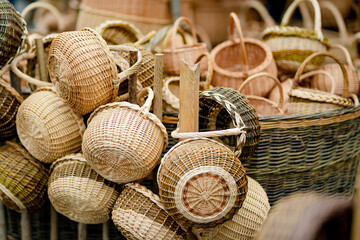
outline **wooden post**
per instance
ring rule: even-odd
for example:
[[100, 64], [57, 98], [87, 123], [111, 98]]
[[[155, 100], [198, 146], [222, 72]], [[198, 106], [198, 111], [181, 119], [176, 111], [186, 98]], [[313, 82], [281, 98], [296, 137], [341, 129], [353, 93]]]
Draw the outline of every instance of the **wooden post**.
[[[128, 91], [129, 95], [128, 102], [136, 104], [137, 102], [137, 76], [135, 72], [134, 74], [133, 74], [129, 76], [128, 85]], [[130, 51], [130, 66], [133, 66], [137, 61], [137, 51]]]
[[6, 227], [6, 226], [5, 209], [3, 204], [0, 201], [0, 240], [7, 240], [6, 235], [7, 230]]
[[[199, 63], [190, 65], [184, 61], [186, 60], [181, 60], [180, 69], [180, 92], [179, 126], [179, 132], [198, 132], [199, 98], [199, 87], [200, 71], [200, 67]], [[181, 142], [184, 139], [180, 139]]]
[[21, 96], [22, 91], [21, 90], [21, 82], [20, 78], [16, 75], [14, 74], [12, 70], [10, 70], [10, 77], [11, 85]]
[[57, 213], [53, 206], [51, 204], [50, 209], [50, 240], [57, 240], [58, 238], [58, 222]]
[[108, 221], [107, 221], [103, 223], [102, 228], [102, 240], [109, 240], [109, 230]]
[[36, 49], [37, 61], [39, 66], [40, 78], [41, 80], [45, 82], [49, 82], [48, 73], [46, 65], [46, 61], [44, 52], [44, 48], [43, 43], [41, 38], [37, 38], [35, 39]]
[[78, 223], [78, 240], [86, 240], [87, 236], [86, 237], [87, 233], [87, 225], [83, 223]]
[[30, 240], [32, 239], [31, 232], [30, 215], [27, 211], [21, 213], [21, 239], [24, 240]]
[[155, 54], [155, 60], [154, 79], [153, 89], [154, 91], [154, 100], [153, 111], [156, 116], [161, 120], [162, 120], [162, 107], [163, 109], [162, 102], [162, 98], [163, 78], [163, 54]]
[[360, 238], [360, 166], [359, 166], [355, 182], [354, 189], [354, 197], [353, 201], [354, 206], [352, 224], [352, 228], [351, 239], [354, 240], [359, 240]]

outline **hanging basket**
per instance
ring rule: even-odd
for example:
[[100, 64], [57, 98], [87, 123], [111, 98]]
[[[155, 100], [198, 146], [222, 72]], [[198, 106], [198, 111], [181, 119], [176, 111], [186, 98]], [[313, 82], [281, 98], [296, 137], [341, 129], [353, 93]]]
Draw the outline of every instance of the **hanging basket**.
[[[235, 13], [230, 13], [230, 33], [231, 39], [216, 46], [211, 52], [212, 59], [214, 70], [214, 74], [212, 82], [213, 86], [229, 87], [234, 89], [238, 89], [247, 77], [259, 72], [266, 72], [277, 77], [277, 69], [270, 48], [260, 41], [255, 39], [244, 39], [243, 37], [239, 19]], [[264, 78], [250, 84], [244, 89], [243, 94], [250, 95], [265, 96], [275, 84], [264, 77]], [[235, 31], [237, 32], [239, 39], [236, 39], [235, 35]]]
[[85, 130], [85, 125], [82, 117], [74, 112], [70, 107], [65, 104], [62, 99], [58, 96], [53, 88], [40, 88], [31, 95], [21, 104], [17, 114], [16, 121], [17, 132], [21, 142], [31, 155], [37, 159], [45, 163], [50, 163], [68, 154], [78, 152], [81, 148], [82, 137]]
[[112, 208], [119, 194], [120, 187], [116, 184], [105, 179], [93, 170], [86, 161], [82, 154], [78, 153], [79, 154], [71, 154], [57, 160], [51, 165], [51, 173], [49, 181], [48, 192], [49, 198], [56, 211], [64, 215], [74, 221], [87, 224], [97, 224], [105, 222], [109, 219]]
[[49, 176], [48, 170], [39, 162], [35, 159], [20, 145], [14, 142], [7, 141], [0, 145], [0, 201], [9, 208], [18, 212], [33, 211], [40, 209], [47, 199], [46, 196], [47, 183]]

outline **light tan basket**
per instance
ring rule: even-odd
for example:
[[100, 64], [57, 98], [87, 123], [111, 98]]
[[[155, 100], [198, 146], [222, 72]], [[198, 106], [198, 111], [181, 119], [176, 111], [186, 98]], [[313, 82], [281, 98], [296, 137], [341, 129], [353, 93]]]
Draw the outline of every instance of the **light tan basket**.
[[58, 96], [53, 88], [40, 88], [27, 98], [19, 107], [16, 119], [17, 132], [21, 142], [31, 155], [42, 162], [49, 163], [68, 154], [78, 152], [81, 148], [82, 137], [85, 130], [85, 125], [82, 117], [74, 112], [71, 108], [64, 103], [62, 99]]
[[270, 207], [269, 201], [266, 193], [259, 183], [250, 177], [248, 177], [248, 190], [247, 195], [242, 206], [236, 214], [229, 220], [213, 228], [203, 229], [194, 229], [192, 230], [195, 234], [199, 240], [230, 240], [249, 239], [253, 239], [260, 232], [265, 221], [267, 217]]
[[51, 172], [48, 189], [48, 195], [51, 203], [57, 211], [72, 220], [78, 222], [88, 224], [97, 224], [105, 222], [109, 219], [112, 208], [119, 194], [120, 186], [105, 179], [93, 170], [81, 153], [68, 155], [55, 161], [51, 166]]
[[231, 218], [238, 210], [241, 207], [247, 192], [247, 178], [243, 167], [240, 161], [229, 148], [214, 140], [205, 138], [194, 138], [182, 141], [171, 148], [162, 159], [158, 172], [157, 181], [159, 188], [159, 195], [166, 211], [180, 224], [185, 227], [213, 227]]
[[[277, 76], [277, 68], [270, 48], [260, 41], [255, 39], [244, 39], [240, 25], [240, 21], [235, 13], [230, 13], [230, 33], [231, 39], [216, 46], [211, 52], [212, 59], [214, 70], [214, 74], [212, 82], [213, 86], [229, 87], [234, 89], [238, 89], [247, 77], [259, 72], [267, 72], [272, 75]], [[264, 78], [250, 84], [244, 89], [243, 94], [250, 95], [265, 96], [270, 91], [275, 84], [264, 77]], [[235, 38], [235, 30], [240, 38], [238, 39]]]
[[141, 108], [137, 105], [124, 102], [109, 103], [96, 109], [91, 115], [88, 121], [88, 126], [84, 134], [82, 148], [84, 155], [91, 167], [108, 180], [118, 183], [125, 183], [145, 178], [153, 169], [159, 161], [162, 152], [165, 148], [168, 142], [168, 136], [165, 128], [158, 118], [153, 114], [149, 112], [153, 97], [153, 91], [148, 87], [142, 90], [139, 94], [140, 97], [149, 91], [149, 95], [145, 103]]
[[122, 191], [115, 204], [112, 213], [112, 219], [115, 225], [127, 239], [132, 240], [152, 239], [163, 240], [168, 240], [177, 239], [175, 240], [188, 239], [187, 234], [165, 210], [158, 196], [143, 186], [136, 183], [130, 183], [125, 185], [125, 189]]

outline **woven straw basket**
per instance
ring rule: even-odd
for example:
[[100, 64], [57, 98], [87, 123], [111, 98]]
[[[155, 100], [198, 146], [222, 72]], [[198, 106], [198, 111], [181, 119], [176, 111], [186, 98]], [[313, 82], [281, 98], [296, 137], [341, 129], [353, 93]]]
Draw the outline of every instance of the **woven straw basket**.
[[168, 151], [162, 159], [158, 172], [157, 181], [159, 188], [159, 195], [165, 209], [177, 222], [186, 227], [212, 227], [229, 219], [235, 214], [242, 205], [247, 192], [247, 180], [245, 171], [239, 159], [224, 145], [214, 140], [205, 138], [194, 138], [180, 142]]
[[194, 229], [192, 230], [195, 234], [199, 240], [230, 240], [249, 239], [253, 239], [260, 232], [263, 225], [267, 217], [270, 207], [269, 201], [266, 193], [259, 183], [252, 179], [253, 178], [248, 177], [248, 191], [245, 199], [242, 206], [236, 214], [229, 220], [219, 225], [214, 228], [202, 229]]
[[[314, 52], [319, 52], [326, 51], [330, 45], [327, 40], [323, 35], [321, 31], [321, 16], [319, 4], [316, 0], [295, 0], [286, 11], [281, 22], [280, 26], [276, 26], [265, 29], [262, 36], [264, 41], [272, 50], [278, 68], [286, 72], [295, 72], [303, 61]], [[314, 30], [288, 26], [290, 18], [297, 6], [303, 1], [307, 1], [311, 2], [315, 10]], [[321, 65], [323, 61], [323, 58], [317, 58], [308, 65], [306, 70], [311, 70]]]
[[20, 145], [14, 142], [7, 141], [0, 145], [0, 200], [9, 208], [16, 211], [25, 211], [29, 210], [31, 211], [40, 209], [46, 200], [46, 195], [47, 183], [49, 176], [48, 170], [39, 162], [35, 159]]
[[37, 159], [45, 163], [50, 163], [59, 158], [71, 153], [77, 153], [81, 148], [82, 136], [85, 130], [85, 125], [82, 117], [74, 112], [71, 108], [66, 105], [60, 97], [56, 93], [54, 88], [40, 88], [31, 95], [21, 104], [17, 114], [16, 121], [17, 132], [21, 142], [31, 155]]
[[176, 240], [187, 239], [187, 234], [167, 212], [165, 211], [163, 206], [160, 201], [159, 197], [143, 186], [135, 183], [130, 183], [125, 185], [125, 187], [118, 198], [114, 206], [112, 213], [112, 219], [115, 225], [127, 239], [132, 240], [152, 239], [167, 240], [178, 239]]
[[10, 2], [6, 0], [1, 0], [0, 3], [0, 56], [1, 54], [0, 63], [0, 69], [10, 62], [15, 55], [19, 52], [22, 45], [27, 34], [26, 22], [25, 21]]
[[[212, 82], [213, 86], [229, 87], [234, 89], [238, 89], [247, 77], [259, 72], [267, 72], [272, 75], [277, 76], [277, 68], [270, 48], [260, 41], [255, 39], [244, 39], [243, 37], [239, 19], [235, 13], [230, 13], [230, 35], [231, 39], [216, 46], [211, 52], [212, 59], [214, 70], [214, 74]], [[265, 96], [271, 89], [275, 85], [265, 77], [264, 79], [259, 79], [255, 82], [253, 82], [246, 87], [243, 92], [244, 94], [249, 95]], [[240, 38], [238, 39], [235, 38], [235, 30]]]
[[8, 83], [1, 79], [0, 80], [0, 142], [13, 137], [16, 136], [16, 115], [19, 107], [23, 100], [23, 99], [16, 90], [11, 87]]
[[64, 215], [74, 221], [89, 224], [97, 224], [105, 222], [109, 219], [112, 208], [119, 194], [120, 187], [116, 184], [105, 179], [93, 170], [86, 161], [82, 154], [78, 153], [79, 154], [71, 154], [57, 160], [51, 165], [51, 173], [49, 181], [48, 192], [49, 198], [56, 211]]
[[[199, 55], [203, 53], [208, 52], [206, 44], [202, 42], [200, 43], [198, 42], [194, 27], [189, 19], [185, 17], [179, 17], [175, 22], [172, 28], [170, 46], [171, 47], [163, 50], [164, 58], [164, 70], [167, 74], [172, 75], [180, 75], [180, 61], [183, 59], [189, 63], [193, 63]], [[193, 41], [190, 45], [186, 45], [177, 48], [175, 45], [177, 32], [178, 27], [181, 22], [185, 22], [190, 28], [191, 33]], [[206, 62], [201, 63], [201, 72], [204, 72], [206, 69]]]
[[166, 146], [168, 139], [166, 129], [155, 115], [149, 112], [153, 97], [153, 92], [148, 86], [138, 94], [141, 96], [148, 91], [149, 95], [145, 103], [141, 108], [137, 105], [126, 102], [118, 102], [107, 104], [96, 109], [91, 115], [88, 121], [88, 125], [83, 138], [82, 150], [86, 159], [93, 169], [108, 180], [118, 183], [125, 183], [145, 178], [153, 169], [159, 161], [161, 153]]

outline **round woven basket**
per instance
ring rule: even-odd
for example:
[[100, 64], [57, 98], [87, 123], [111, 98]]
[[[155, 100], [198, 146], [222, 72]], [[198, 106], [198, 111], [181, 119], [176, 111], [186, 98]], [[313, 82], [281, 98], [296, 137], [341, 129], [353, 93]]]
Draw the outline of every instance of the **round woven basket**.
[[23, 99], [15, 89], [11, 87], [8, 83], [1, 79], [0, 80], [0, 142], [13, 137], [16, 136], [16, 115], [19, 107], [23, 100]]
[[127, 239], [131, 240], [154, 239], [164, 240], [181, 239], [188, 239], [187, 234], [165, 210], [158, 196], [143, 186], [135, 183], [130, 183], [125, 185], [125, 187], [118, 198], [114, 206], [112, 213], [112, 219], [115, 225]]
[[[247, 77], [259, 72], [266, 72], [277, 77], [277, 68], [270, 48], [260, 41], [255, 39], [244, 39], [243, 37], [239, 19], [235, 13], [230, 13], [230, 35], [231, 39], [218, 45], [211, 51], [211, 55], [214, 69], [214, 74], [212, 82], [213, 86], [229, 87], [234, 89], [238, 89]], [[270, 81], [265, 77], [264, 78], [250, 84], [244, 89], [243, 94], [250, 95], [265, 96], [270, 91], [274, 85], [274, 82]], [[235, 31], [237, 32], [239, 39], [236, 39], [235, 35]]]
[[205, 138], [194, 138], [180, 142], [168, 151], [162, 159], [158, 172], [157, 181], [159, 188], [159, 193], [161, 201], [164, 205], [165, 210], [181, 225], [187, 227], [212, 227], [229, 219], [235, 214], [242, 205], [247, 192], [247, 180], [245, 171], [239, 159], [235, 157], [232, 151], [222, 144], [214, 140]]
[[0, 60], [0, 69], [10, 62], [15, 55], [19, 52], [22, 45], [27, 34], [26, 22], [25, 21], [10, 2], [6, 0], [0, 0], [0, 23], [1, 21], [0, 28], [0, 47], [1, 45], [0, 52], [1, 57]]
[[49, 176], [48, 170], [39, 162], [35, 159], [19, 144], [14, 142], [7, 141], [0, 145], [0, 200], [10, 209], [18, 211], [31, 211], [40, 209], [47, 199], [46, 194], [47, 184]]
[[270, 207], [269, 201], [266, 193], [259, 183], [252, 178], [248, 177], [248, 191], [245, 199], [242, 206], [236, 214], [229, 220], [219, 225], [214, 228], [200, 229], [194, 229], [192, 230], [195, 234], [199, 240], [229, 240], [250, 239], [254, 239], [256, 235], [260, 232], [265, 221], [267, 217]]
[[77, 222], [89, 224], [98, 224], [107, 221], [110, 217], [110, 213], [115, 202], [119, 194], [120, 187], [116, 184], [105, 179], [92, 169], [82, 154], [78, 153], [79, 154], [71, 154], [57, 160], [51, 165], [51, 173], [49, 181], [48, 192], [49, 198], [56, 211]]
[[50, 163], [59, 158], [71, 153], [77, 153], [81, 148], [82, 136], [85, 130], [85, 125], [82, 117], [74, 112], [71, 108], [64, 103], [62, 99], [58, 96], [53, 88], [40, 88], [31, 95], [21, 104], [17, 114], [16, 121], [17, 132], [21, 142], [31, 155], [37, 159], [45, 163]]
[[168, 142], [168, 136], [165, 128], [158, 118], [153, 114], [149, 112], [153, 97], [153, 91], [148, 87], [139, 93], [140, 96], [147, 91], [150, 93], [145, 103], [141, 108], [137, 105], [126, 102], [117, 102], [107, 104], [96, 109], [91, 115], [88, 121], [88, 126], [84, 134], [82, 148], [84, 155], [91, 167], [108, 180], [118, 183], [126, 183], [144, 178], [151, 173], [153, 169], [158, 163], [162, 152], [165, 148]]

